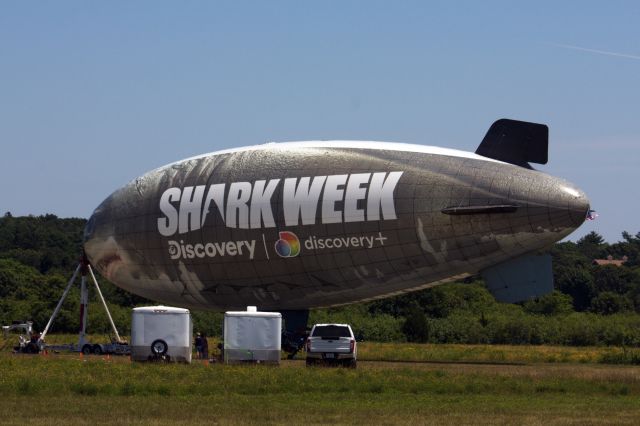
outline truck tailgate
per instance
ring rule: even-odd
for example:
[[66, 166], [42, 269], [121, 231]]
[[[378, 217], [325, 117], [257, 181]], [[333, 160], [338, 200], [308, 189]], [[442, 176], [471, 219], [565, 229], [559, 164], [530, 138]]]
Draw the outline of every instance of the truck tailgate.
[[346, 353], [350, 352], [350, 343], [351, 339], [347, 337], [336, 338], [338, 339], [314, 338], [310, 338], [310, 352], [342, 352]]

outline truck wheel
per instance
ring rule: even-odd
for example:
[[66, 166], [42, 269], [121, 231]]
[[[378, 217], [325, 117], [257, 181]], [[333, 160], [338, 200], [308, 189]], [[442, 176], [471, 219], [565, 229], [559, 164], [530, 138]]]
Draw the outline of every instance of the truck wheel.
[[96, 343], [93, 347], [93, 353], [97, 355], [101, 355], [103, 352], [101, 346], [97, 344]]
[[90, 344], [86, 344], [82, 346], [81, 352], [85, 355], [90, 355], [92, 352], [92, 347]]
[[160, 339], [156, 339], [151, 345], [151, 350], [154, 355], [161, 356], [165, 355], [167, 353], [168, 347], [167, 343], [164, 340]]

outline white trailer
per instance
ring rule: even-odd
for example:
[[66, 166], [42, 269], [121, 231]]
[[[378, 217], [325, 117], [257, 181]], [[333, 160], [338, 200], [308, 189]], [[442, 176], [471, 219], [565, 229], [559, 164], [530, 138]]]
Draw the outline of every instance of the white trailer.
[[165, 306], [135, 307], [132, 312], [131, 335], [131, 358], [135, 361], [157, 360], [183, 362], [191, 363], [192, 357], [192, 344], [193, 326], [190, 312], [188, 309]]
[[224, 316], [224, 363], [251, 362], [280, 364], [281, 346], [281, 337], [282, 315], [277, 312], [259, 312], [255, 306], [249, 306], [246, 311], [234, 311], [226, 312]]

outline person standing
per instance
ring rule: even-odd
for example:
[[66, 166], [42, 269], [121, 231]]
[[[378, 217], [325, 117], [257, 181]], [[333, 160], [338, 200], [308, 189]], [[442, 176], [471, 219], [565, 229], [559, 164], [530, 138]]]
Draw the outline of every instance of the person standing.
[[203, 359], [208, 360], [209, 358], [208, 345], [208, 341], [205, 334], [203, 332], [201, 340], [201, 355]]
[[200, 333], [197, 333], [196, 336], [195, 341], [196, 355], [196, 359], [200, 359], [202, 358], [202, 354], [203, 340]]

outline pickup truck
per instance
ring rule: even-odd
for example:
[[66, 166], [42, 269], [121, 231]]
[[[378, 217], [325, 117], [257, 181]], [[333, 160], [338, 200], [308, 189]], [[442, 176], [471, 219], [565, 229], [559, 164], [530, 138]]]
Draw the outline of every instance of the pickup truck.
[[357, 366], [357, 344], [351, 327], [347, 324], [316, 324], [312, 329], [306, 343], [306, 365], [309, 366], [319, 363], [326, 363], [339, 364], [353, 368]]

